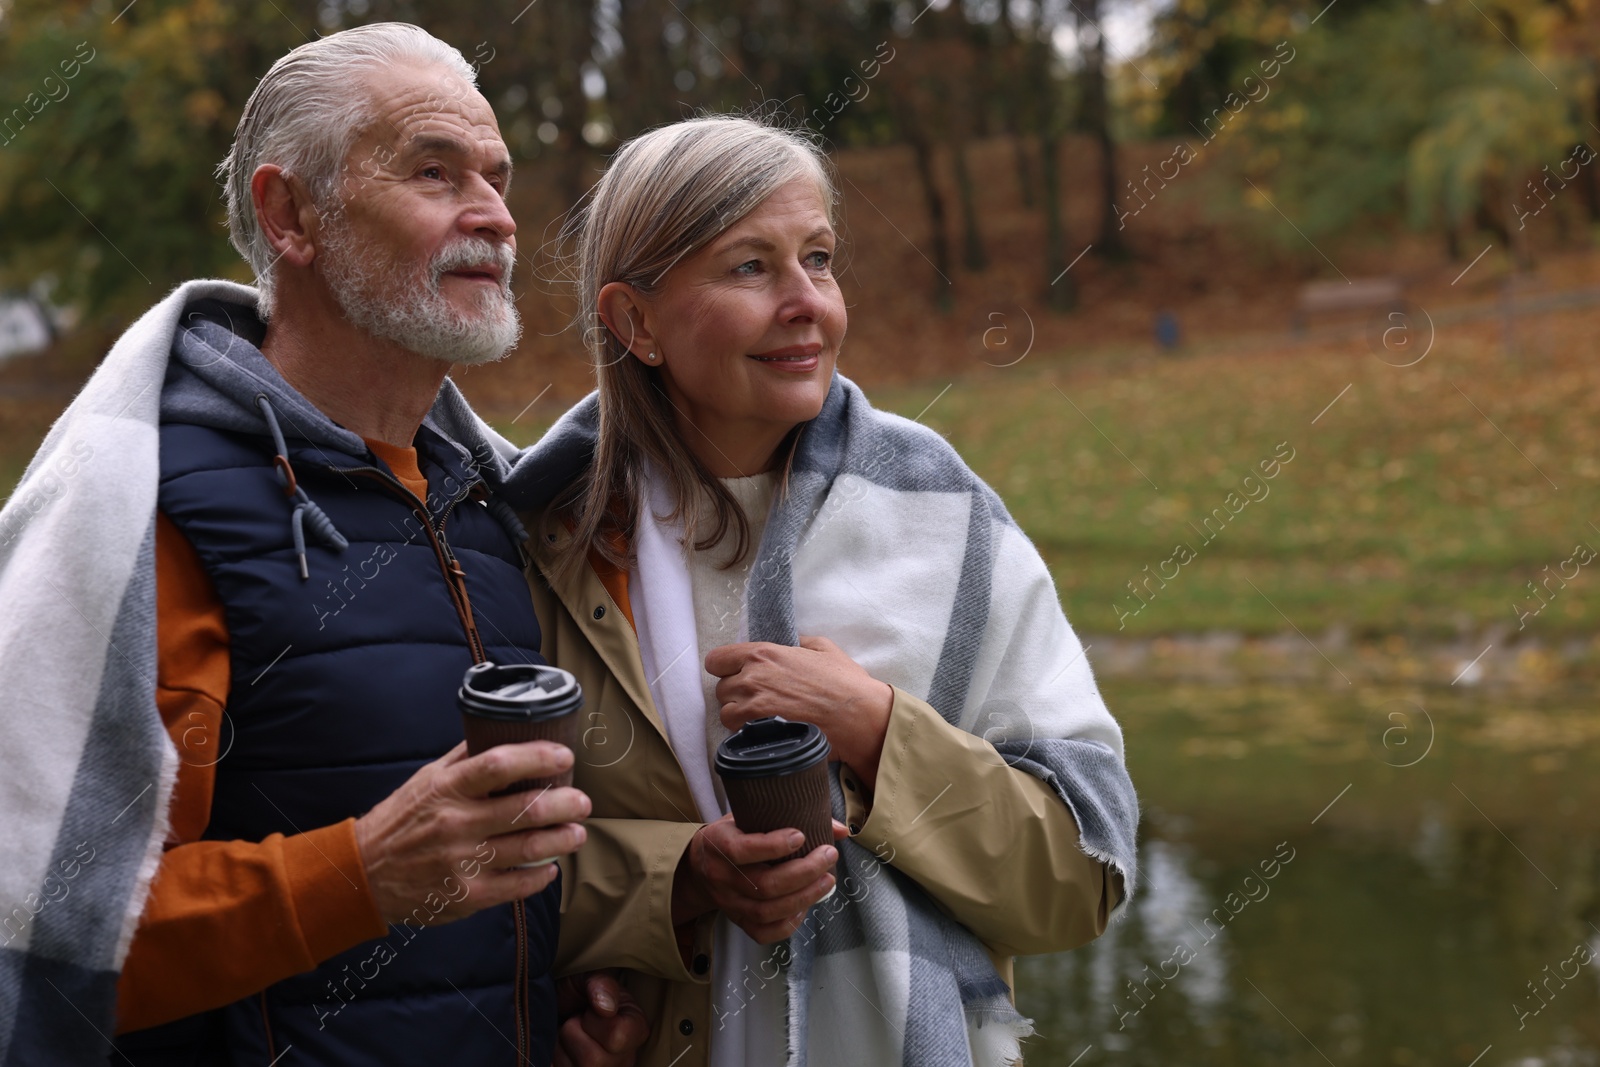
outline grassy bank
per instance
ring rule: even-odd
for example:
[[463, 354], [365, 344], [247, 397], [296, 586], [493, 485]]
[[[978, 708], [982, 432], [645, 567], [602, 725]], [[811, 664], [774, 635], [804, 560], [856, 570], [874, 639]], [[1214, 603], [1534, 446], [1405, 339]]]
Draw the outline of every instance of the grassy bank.
[[[939, 429], [999, 492], [1048, 560], [1079, 630], [1143, 635], [1223, 629], [1253, 633], [1342, 630], [1357, 638], [1396, 634], [1436, 638], [1500, 627], [1549, 640], [1600, 631], [1600, 578], [1573, 556], [1579, 542], [1600, 551], [1597, 437], [1600, 371], [1590, 356], [1594, 315], [1553, 316], [1542, 323], [1538, 357], [1507, 358], [1492, 324], [1441, 329], [1426, 359], [1403, 369], [1378, 360], [1364, 343], [1229, 356], [1126, 359], [1114, 370], [1085, 371], [1042, 357], [948, 382], [874, 393], [877, 402]], [[1543, 602], [1525, 584], [1542, 580]]]

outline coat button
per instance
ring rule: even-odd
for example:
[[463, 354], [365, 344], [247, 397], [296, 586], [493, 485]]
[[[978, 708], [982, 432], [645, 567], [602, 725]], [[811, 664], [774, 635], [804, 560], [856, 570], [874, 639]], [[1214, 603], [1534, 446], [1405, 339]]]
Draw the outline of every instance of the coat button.
[[709, 957], [704, 953], [695, 955], [692, 962], [692, 970], [697, 975], [705, 975], [709, 969]]
[[678, 1028], [681, 1034], [685, 1036], [691, 1036], [695, 1028], [693, 1022], [686, 1018], [680, 1021]]
[[604, 605], [595, 607], [593, 613], [593, 617], [595, 620], [599, 620], [603, 618], [606, 612]]
[[860, 833], [861, 829], [860, 825], [856, 823], [851, 823], [849, 826], [850, 833], [854, 835]]

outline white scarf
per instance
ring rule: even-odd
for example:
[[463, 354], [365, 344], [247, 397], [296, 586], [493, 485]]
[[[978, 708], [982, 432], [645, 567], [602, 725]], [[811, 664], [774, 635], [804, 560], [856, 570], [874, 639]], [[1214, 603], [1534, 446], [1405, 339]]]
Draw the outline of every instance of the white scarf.
[[[707, 739], [708, 707], [704, 692], [692, 586], [680, 523], [662, 524], [656, 516], [670, 514], [673, 503], [665, 497], [664, 480], [653, 476], [651, 495], [642, 508], [635, 540], [636, 563], [629, 577], [629, 593], [644, 667], [652, 695], [703, 822], [713, 822], [727, 812], [710, 766]], [[741, 996], [740, 976], [760, 974], [759, 967], [770, 952], [719, 913], [713, 934], [711, 1067], [738, 1067], [782, 1060], [784, 1039], [783, 985], [771, 983], [763, 995], [746, 1001], [748, 989]]]

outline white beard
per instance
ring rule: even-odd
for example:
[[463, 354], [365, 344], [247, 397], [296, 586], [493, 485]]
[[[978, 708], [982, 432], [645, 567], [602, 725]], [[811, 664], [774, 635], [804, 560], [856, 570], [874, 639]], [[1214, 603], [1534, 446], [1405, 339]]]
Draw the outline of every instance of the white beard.
[[[343, 216], [328, 216], [321, 251], [323, 274], [339, 307], [352, 324], [375, 337], [395, 343], [418, 354], [450, 364], [477, 365], [502, 359], [521, 337], [521, 323], [509, 286], [515, 257], [509, 244], [492, 242], [480, 237], [463, 237], [440, 251], [426, 267], [418, 270], [396, 261], [378, 262], [355, 237]], [[473, 312], [458, 312], [439, 289], [444, 272], [488, 262], [498, 263], [502, 271], [499, 288], [481, 287], [475, 294]]]

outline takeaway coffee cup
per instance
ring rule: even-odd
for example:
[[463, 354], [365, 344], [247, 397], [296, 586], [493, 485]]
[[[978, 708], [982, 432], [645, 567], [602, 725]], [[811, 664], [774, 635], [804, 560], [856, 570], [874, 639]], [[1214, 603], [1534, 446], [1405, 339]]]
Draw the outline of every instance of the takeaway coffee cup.
[[772, 717], [752, 720], [719, 745], [714, 761], [738, 829], [749, 835], [794, 827], [806, 836], [801, 849], [786, 859], [798, 858], [833, 840], [827, 764], [831, 746], [816, 725]]
[[[584, 703], [581, 687], [572, 674], [558, 668], [532, 664], [498, 665], [486, 662], [475, 665], [467, 671], [457, 696], [470, 755], [477, 755], [497, 745], [533, 741], [551, 741], [576, 749], [580, 720], [577, 713]], [[497, 796], [530, 790], [571, 786], [573, 775], [571, 768], [559, 774], [519, 781], [493, 795]]]

